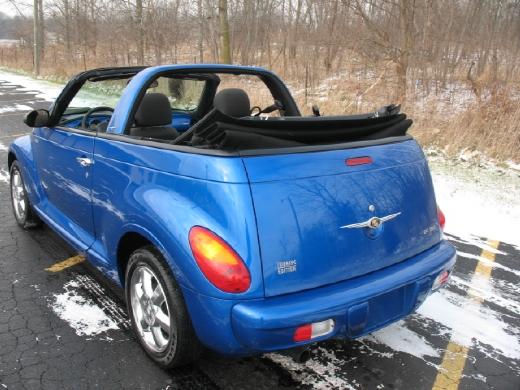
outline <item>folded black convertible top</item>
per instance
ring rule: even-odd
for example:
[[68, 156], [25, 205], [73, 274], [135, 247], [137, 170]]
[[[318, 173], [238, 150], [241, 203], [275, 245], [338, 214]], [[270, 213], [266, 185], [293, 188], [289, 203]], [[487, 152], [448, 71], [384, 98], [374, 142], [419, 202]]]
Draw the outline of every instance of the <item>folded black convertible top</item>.
[[302, 117], [272, 117], [266, 118], [258, 117], [236, 118], [228, 116], [214, 109], [192, 128], [191, 145], [200, 147], [225, 150], [240, 150], [261, 148], [328, 144], [377, 139], [405, 135], [412, 122], [405, 114], [393, 113], [389, 115], [378, 116], [372, 115]]

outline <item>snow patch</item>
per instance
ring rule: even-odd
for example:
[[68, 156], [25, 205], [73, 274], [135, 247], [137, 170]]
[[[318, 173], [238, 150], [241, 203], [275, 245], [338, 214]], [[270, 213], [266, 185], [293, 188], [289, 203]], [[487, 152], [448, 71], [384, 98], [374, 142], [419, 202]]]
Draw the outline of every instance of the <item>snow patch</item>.
[[0, 182], [4, 183], [9, 184], [10, 180], [10, 176], [8, 172], [6, 170], [2, 168], [1, 170], [0, 168]]
[[[446, 216], [446, 231], [482, 248], [483, 241], [478, 242], [477, 236], [489, 239], [496, 239], [520, 247], [520, 183], [518, 174], [499, 172], [488, 169], [466, 166], [459, 164], [451, 165], [434, 161], [430, 162], [437, 201]], [[492, 250], [487, 246], [486, 250]]]
[[471, 254], [460, 251], [457, 251], [458, 256], [465, 257], [463, 258], [473, 259], [483, 263], [488, 266], [492, 267], [493, 268], [497, 268], [513, 274], [520, 277], [520, 271], [515, 270], [509, 267], [503, 265], [497, 262], [486, 259], [484, 257]]
[[393, 350], [409, 354], [424, 360], [426, 356], [437, 357], [439, 356], [439, 352], [424, 338], [406, 327], [403, 321], [399, 321], [373, 333], [363, 339], [370, 341], [386, 345]]
[[[454, 284], [463, 289], [471, 289], [473, 295], [480, 299], [493, 303], [505, 309], [518, 316], [520, 316], [520, 303], [514, 300], [509, 299], [501, 295], [500, 290], [493, 285], [493, 282], [483, 278], [474, 278], [471, 283], [461, 277], [455, 276], [450, 277], [450, 283]], [[515, 287], [515, 292], [520, 293], [520, 288]]]
[[35, 93], [37, 98], [49, 101], [54, 101], [60, 93], [63, 87], [63, 85], [42, 80], [34, 79], [30, 77], [9, 72], [8, 71], [0, 70], [0, 80], [3, 80], [15, 85], [18, 85], [22, 87], [21, 91]]
[[0, 114], [13, 112], [22, 111], [31, 111], [32, 109], [31, 107], [26, 105], [20, 104], [15, 104], [15, 105], [4, 107], [0, 107]]
[[[2, 88], [11, 87], [18, 92], [23, 92], [35, 95], [35, 97], [29, 100], [32, 101], [39, 99], [52, 102], [59, 96], [65, 84], [51, 82], [13, 73], [6, 71], [0, 70], [0, 80], [6, 81], [9, 84], [3, 83]], [[111, 96], [102, 91], [87, 91], [83, 90], [78, 94], [81, 96], [75, 96], [71, 104], [73, 106], [90, 106], [88, 107], [106, 105], [113, 106], [119, 100], [118, 96]], [[18, 111], [18, 109], [13, 109], [10, 107], [4, 109], [11, 111]], [[30, 106], [28, 109], [33, 110]]]
[[326, 354], [328, 362], [324, 363], [320, 362], [321, 359], [312, 359], [303, 364], [297, 363], [291, 358], [277, 353], [271, 353], [263, 355], [278, 364], [288, 371], [294, 380], [304, 385], [310, 385], [316, 389], [342, 389], [353, 390], [359, 387], [355, 381], [349, 382], [337, 375], [341, 372], [341, 361], [334, 355], [323, 348], [319, 348], [320, 353]]
[[6, 151], [8, 150], [7, 146], [0, 142], [0, 151]]
[[507, 166], [511, 169], [520, 172], [520, 164], [514, 163], [513, 161], [509, 160], [510, 161], [506, 161]]
[[[431, 319], [452, 330], [451, 334], [452, 340], [461, 345], [468, 347], [475, 346], [484, 353], [494, 359], [482, 345], [473, 345], [473, 339], [480, 343], [492, 346], [494, 350], [500, 351], [502, 355], [514, 359], [520, 359], [520, 347], [518, 335], [496, 316], [495, 312], [481, 305], [470, 297], [465, 297], [443, 289], [431, 295], [417, 311], [420, 315]], [[482, 288], [483, 281], [477, 284]]]
[[[487, 241], [485, 241], [480, 238], [475, 236], [473, 237], [469, 237], [465, 239], [461, 238], [456, 238], [449, 235], [445, 237], [450, 241], [461, 243], [466, 245], [475, 246], [482, 250], [496, 254], [507, 255], [507, 253], [490, 246]], [[478, 260], [484, 259], [482, 256], [472, 255], [478, 258]], [[459, 253], [465, 253], [464, 251]], [[472, 254], [468, 254], [468, 256], [470, 255]]]
[[80, 295], [80, 285], [76, 280], [71, 280], [64, 285], [64, 292], [59, 294], [54, 294], [51, 306], [52, 310], [63, 320], [67, 322], [75, 331], [78, 336], [90, 336], [102, 333], [112, 329], [118, 329], [117, 324], [109, 317], [105, 313], [97, 304], [90, 299]]

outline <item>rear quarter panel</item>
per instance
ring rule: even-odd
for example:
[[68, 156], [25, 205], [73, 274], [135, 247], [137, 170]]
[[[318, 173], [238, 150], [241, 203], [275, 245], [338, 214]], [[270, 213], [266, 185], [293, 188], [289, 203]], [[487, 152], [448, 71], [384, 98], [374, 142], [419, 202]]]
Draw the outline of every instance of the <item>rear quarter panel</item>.
[[[184, 287], [216, 298], [253, 298], [263, 296], [263, 284], [254, 213], [250, 191], [242, 161], [238, 158], [206, 156], [161, 149], [100, 138], [96, 141], [94, 170], [93, 207], [97, 239], [91, 251], [97, 266], [116, 280], [117, 245], [121, 237], [127, 232], [138, 232], [157, 245], [167, 260], [177, 280]], [[192, 256], [188, 240], [189, 229], [195, 225], [205, 226], [227, 241], [237, 252], [245, 262], [252, 276], [252, 284], [248, 291], [240, 295], [224, 293], [209, 283], [198, 268]]]

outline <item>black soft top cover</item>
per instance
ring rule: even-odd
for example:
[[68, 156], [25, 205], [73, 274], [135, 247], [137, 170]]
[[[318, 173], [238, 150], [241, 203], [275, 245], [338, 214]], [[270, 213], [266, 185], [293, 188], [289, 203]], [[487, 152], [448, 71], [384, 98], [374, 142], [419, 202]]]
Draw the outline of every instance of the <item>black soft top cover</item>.
[[398, 113], [399, 108], [394, 106], [392, 110], [379, 115], [379, 112], [367, 114], [350, 116], [289, 117], [253, 117], [237, 118], [228, 116], [214, 108], [207, 116], [211, 116], [211, 120], [202, 120], [199, 126], [195, 125], [192, 129], [191, 145], [199, 147], [224, 150], [239, 150], [263, 148], [331, 144], [378, 139], [405, 135], [412, 122], [405, 114]]

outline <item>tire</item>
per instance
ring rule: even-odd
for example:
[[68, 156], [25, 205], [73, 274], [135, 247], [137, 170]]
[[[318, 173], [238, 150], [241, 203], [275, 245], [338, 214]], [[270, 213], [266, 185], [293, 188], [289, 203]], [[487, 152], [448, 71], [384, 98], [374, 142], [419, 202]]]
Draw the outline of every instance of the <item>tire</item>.
[[11, 166], [10, 171], [10, 180], [11, 202], [15, 218], [19, 226], [25, 229], [33, 228], [40, 226], [42, 222], [35, 212], [29, 200], [18, 162], [14, 161]]
[[[136, 335], [141, 345], [150, 358], [162, 367], [168, 369], [188, 364], [197, 360], [201, 353], [202, 347], [195, 333], [180, 290], [160, 252], [152, 246], [147, 246], [132, 252], [126, 269], [125, 284], [125, 296], [129, 315]], [[166, 318], [168, 318], [169, 328], [167, 325]]]

